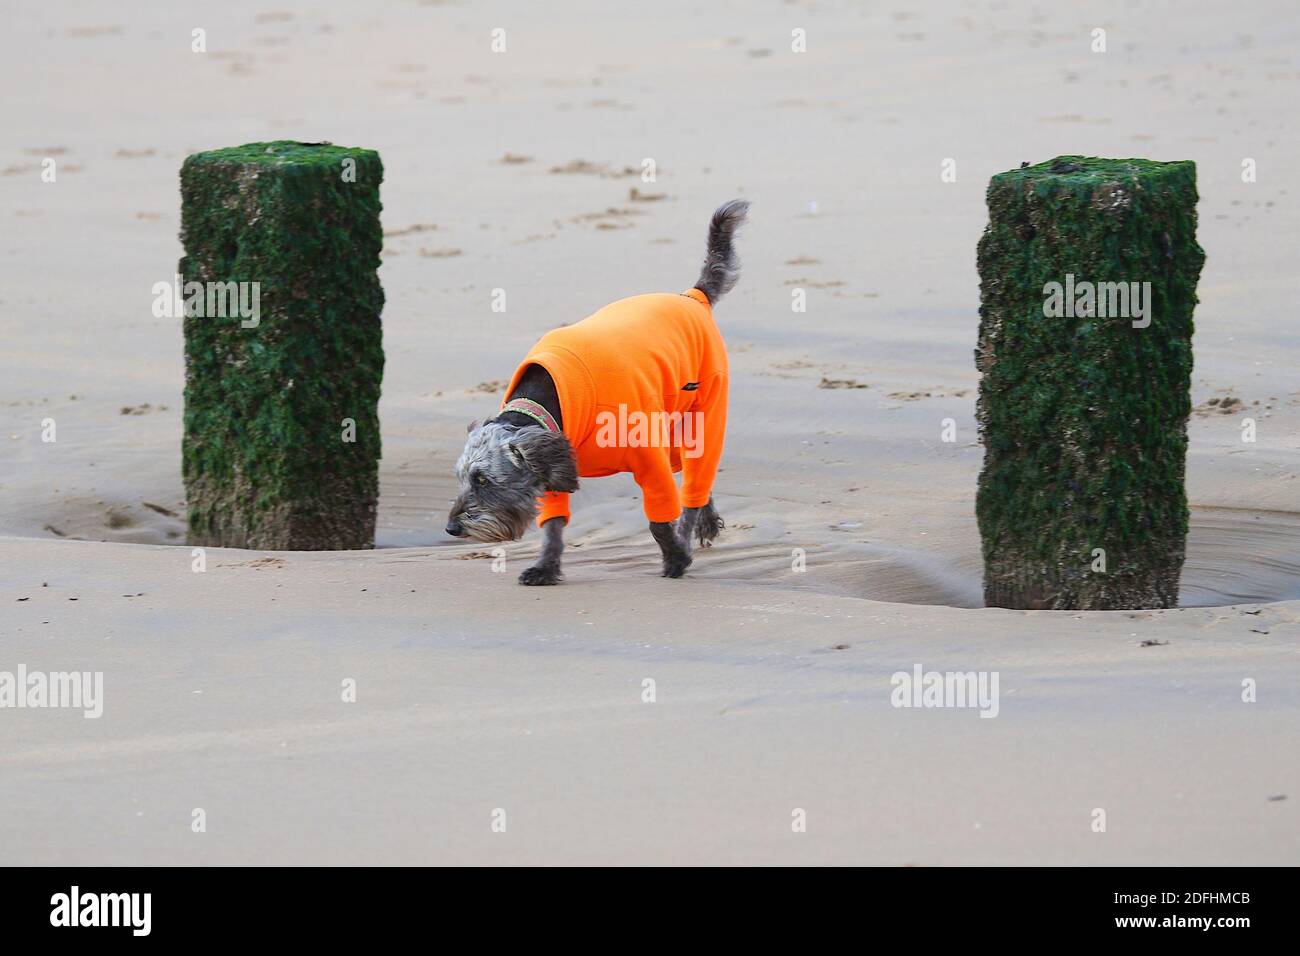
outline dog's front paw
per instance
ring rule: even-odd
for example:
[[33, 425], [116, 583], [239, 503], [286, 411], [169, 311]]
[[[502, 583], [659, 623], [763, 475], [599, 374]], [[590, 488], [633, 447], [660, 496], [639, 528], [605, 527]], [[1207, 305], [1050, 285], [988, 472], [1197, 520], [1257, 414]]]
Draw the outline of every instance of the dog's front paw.
[[689, 554], [684, 552], [680, 554], [664, 555], [662, 576], [670, 578], [680, 578], [691, 564], [693, 560]]
[[544, 565], [539, 564], [528, 568], [519, 575], [519, 583], [530, 586], [557, 585], [562, 579], [562, 574], [559, 566], [550, 564]]
[[725, 528], [725, 523], [716, 510], [712, 498], [706, 505], [699, 509], [694, 526], [694, 533], [699, 546], [703, 548], [711, 547], [712, 543]]

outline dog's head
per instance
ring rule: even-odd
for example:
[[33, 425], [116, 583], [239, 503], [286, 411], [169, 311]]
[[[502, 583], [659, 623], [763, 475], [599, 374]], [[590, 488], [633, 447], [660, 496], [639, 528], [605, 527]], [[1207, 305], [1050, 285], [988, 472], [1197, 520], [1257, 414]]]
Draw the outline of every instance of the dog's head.
[[537, 513], [537, 496], [546, 491], [571, 492], [578, 489], [577, 464], [571, 445], [564, 436], [538, 426], [518, 427], [494, 420], [481, 424], [471, 423], [464, 449], [455, 466], [460, 492], [450, 511], [446, 530], [450, 535], [486, 542], [512, 541], [521, 537]]

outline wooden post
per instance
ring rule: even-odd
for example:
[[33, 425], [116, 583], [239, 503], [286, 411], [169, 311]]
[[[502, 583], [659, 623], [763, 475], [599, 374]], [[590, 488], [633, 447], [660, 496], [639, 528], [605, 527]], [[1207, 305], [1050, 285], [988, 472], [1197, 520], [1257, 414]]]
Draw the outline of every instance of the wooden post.
[[1013, 608], [1107, 609], [1175, 607], [1188, 521], [1184, 476], [1192, 362], [1192, 316], [1204, 254], [1196, 241], [1196, 188], [1194, 163], [1064, 157], [993, 176], [987, 191], [989, 223], [977, 247], [982, 308], [976, 363], [982, 374], [976, 415], [986, 452], [975, 504], [983, 547], [985, 604]]
[[183, 257], [179, 269], [183, 288], [186, 373], [183, 462], [190, 544], [272, 550], [356, 549], [373, 547], [380, 452], [378, 406], [384, 361], [380, 315], [384, 299], [377, 272], [382, 244], [379, 192], [383, 171], [377, 152], [327, 145], [275, 141], [201, 153], [187, 157], [181, 172]]

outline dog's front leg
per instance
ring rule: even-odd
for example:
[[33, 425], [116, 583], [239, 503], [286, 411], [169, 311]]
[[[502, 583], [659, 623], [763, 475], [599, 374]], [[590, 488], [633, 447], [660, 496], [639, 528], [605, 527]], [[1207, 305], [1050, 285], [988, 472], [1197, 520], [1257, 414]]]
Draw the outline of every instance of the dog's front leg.
[[546, 521], [542, 526], [542, 551], [536, 564], [522, 572], [519, 578], [521, 584], [533, 586], [558, 584], [562, 578], [561, 565], [561, 556], [563, 549], [563, 532], [566, 522], [565, 518], [556, 516]]
[[678, 532], [676, 522], [651, 522], [649, 526], [652, 536], [661, 549], [663, 561], [662, 577], [680, 578], [693, 561], [689, 552]]
[[693, 550], [696, 544], [705, 548], [711, 547], [713, 541], [725, 527], [725, 523], [716, 510], [712, 497], [704, 506], [684, 508], [680, 519], [681, 535], [688, 551]]

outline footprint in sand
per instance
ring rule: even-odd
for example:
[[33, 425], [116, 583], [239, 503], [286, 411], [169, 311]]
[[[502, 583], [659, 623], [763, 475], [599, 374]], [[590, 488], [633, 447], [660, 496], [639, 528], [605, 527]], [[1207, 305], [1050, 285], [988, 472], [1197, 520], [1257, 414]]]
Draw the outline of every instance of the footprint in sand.
[[786, 280], [785, 285], [822, 289], [843, 287], [846, 283], [840, 280], [826, 280], [822, 281], [812, 280], [805, 277], [801, 278]]
[[393, 238], [423, 233], [438, 230], [436, 224], [426, 223], [417, 223], [412, 225], [385, 231], [384, 238]]
[[635, 187], [631, 187], [629, 191], [628, 201], [639, 202], [655, 202], [663, 200], [667, 198], [667, 193], [643, 193]]
[[106, 25], [104, 26], [90, 26], [70, 27], [65, 30], [65, 36], [75, 38], [89, 38], [122, 34], [122, 27], [118, 25]]
[[596, 229], [609, 230], [630, 228], [635, 224], [630, 221], [631, 217], [644, 215], [644, 211], [633, 209], [611, 207], [601, 212], [584, 214], [574, 217], [570, 221], [576, 224], [592, 224]]
[[870, 387], [869, 384], [859, 382], [854, 379], [834, 379], [823, 376], [817, 387], [820, 389], [866, 389]]
[[553, 167], [548, 171], [553, 174], [568, 175], [595, 175], [607, 178], [613, 178], [640, 175], [640, 170], [626, 165], [620, 169], [613, 169], [606, 163], [596, 163], [580, 159], [562, 165]]
[[[1216, 414], [1225, 415], [1239, 413], [1245, 411], [1247, 407], [1241, 399], [1232, 395], [1214, 397], [1197, 406], [1193, 410], [1198, 417], [1205, 417]], [[1269, 405], [1268, 410], [1273, 406]]]
[[947, 390], [941, 389], [935, 389], [930, 391], [896, 392], [889, 393], [887, 397], [894, 400], [903, 401], [916, 401], [926, 398], [941, 397], [963, 397], [968, 393], [968, 389]]

